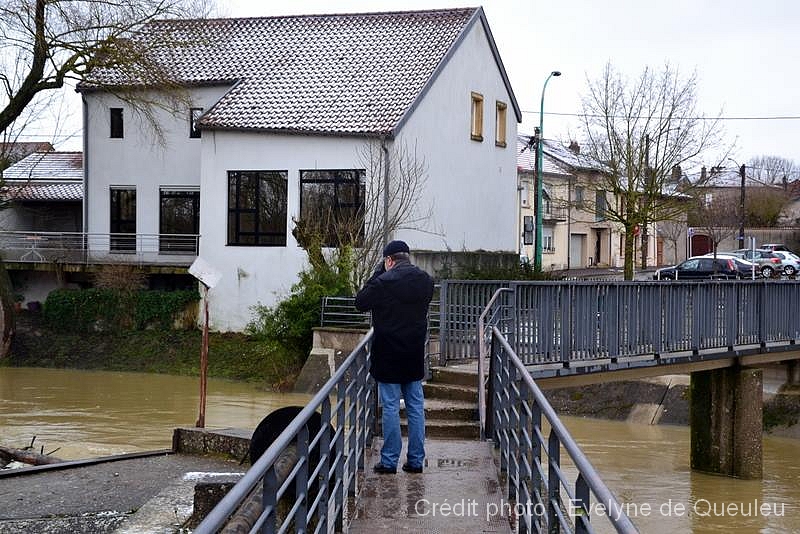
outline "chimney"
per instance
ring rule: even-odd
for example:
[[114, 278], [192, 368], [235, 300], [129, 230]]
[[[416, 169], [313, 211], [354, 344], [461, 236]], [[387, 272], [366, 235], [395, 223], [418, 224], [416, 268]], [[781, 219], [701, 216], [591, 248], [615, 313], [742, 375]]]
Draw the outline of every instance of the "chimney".
[[680, 166], [681, 165], [674, 165], [672, 169], [671, 176], [671, 180], [673, 183], [677, 183], [680, 181], [682, 174], [682, 170]]
[[572, 140], [569, 146], [569, 150], [571, 150], [574, 154], [579, 155], [580, 155], [580, 147], [579, 145], [576, 141]]
[[701, 167], [700, 182], [703, 183], [707, 180], [707, 174], [706, 167], [704, 166]]

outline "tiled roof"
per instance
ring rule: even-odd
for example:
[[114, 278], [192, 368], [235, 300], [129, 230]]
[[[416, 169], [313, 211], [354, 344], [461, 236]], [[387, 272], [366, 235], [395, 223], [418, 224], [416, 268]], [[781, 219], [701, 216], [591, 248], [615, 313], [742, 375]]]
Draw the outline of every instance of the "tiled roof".
[[80, 201], [83, 197], [83, 177], [82, 152], [37, 152], [27, 156], [18, 162], [6, 169], [2, 173], [5, 184], [1, 195], [9, 199], [31, 201]]
[[4, 197], [10, 200], [25, 201], [81, 201], [83, 198], [83, 183], [73, 182], [52, 182], [48, 183], [30, 183], [21, 185], [17, 185], [12, 183], [5, 186], [2, 193]]
[[[583, 170], [600, 171], [604, 170], [604, 166], [596, 162], [588, 156], [577, 154], [557, 141], [545, 139], [543, 143], [543, 173], [548, 174], [555, 174], [568, 175], [577, 170]], [[525, 135], [518, 135], [517, 142], [517, 162], [518, 170], [535, 172], [535, 153], [528, 146], [531, 136]]]
[[57, 152], [34, 152], [1, 172], [4, 180], [23, 180], [27, 181], [46, 180], [70, 180], [83, 181], [82, 152]]
[[[223, 129], [249, 129], [306, 133], [359, 134], [394, 133], [448, 58], [450, 52], [470, 27], [480, 19], [492, 39], [481, 7], [407, 12], [295, 16], [237, 19], [202, 19], [155, 21], [146, 25], [143, 40], [166, 36], [184, 45], [156, 48], [156, 59], [181, 84], [233, 84], [233, 88], [200, 118], [200, 128]], [[104, 71], [94, 80], [104, 84], [141, 84], [139, 80], [122, 79], [117, 71]], [[491, 42], [502, 76], [508, 81], [495, 46]], [[515, 111], [520, 116], [511, 88], [507, 85]], [[79, 90], [91, 90], [91, 84], [81, 84]]]

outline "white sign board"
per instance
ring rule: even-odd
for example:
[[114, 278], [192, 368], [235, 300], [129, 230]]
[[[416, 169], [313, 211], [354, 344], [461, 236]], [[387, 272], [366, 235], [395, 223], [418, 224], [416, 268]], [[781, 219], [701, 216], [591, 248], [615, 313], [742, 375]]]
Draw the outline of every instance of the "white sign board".
[[195, 277], [209, 289], [215, 287], [221, 278], [222, 275], [207, 262], [200, 257], [197, 257], [189, 269], [189, 273]]

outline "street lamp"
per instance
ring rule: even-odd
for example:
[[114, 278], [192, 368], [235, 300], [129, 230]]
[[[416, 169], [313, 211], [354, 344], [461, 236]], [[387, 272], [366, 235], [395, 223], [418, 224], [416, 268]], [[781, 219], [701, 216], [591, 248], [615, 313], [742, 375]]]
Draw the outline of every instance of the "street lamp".
[[552, 71], [545, 81], [542, 89], [540, 111], [539, 139], [537, 145], [537, 181], [535, 194], [536, 222], [535, 254], [534, 259], [534, 272], [541, 272], [542, 268], [542, 225], [543, 215], [542, 211], [543, 181], [543, 148], [544, 132], [543, 127], [544, 105], [544, 100], [545, 90], [551, 77], [561, 75], [561, 71]]

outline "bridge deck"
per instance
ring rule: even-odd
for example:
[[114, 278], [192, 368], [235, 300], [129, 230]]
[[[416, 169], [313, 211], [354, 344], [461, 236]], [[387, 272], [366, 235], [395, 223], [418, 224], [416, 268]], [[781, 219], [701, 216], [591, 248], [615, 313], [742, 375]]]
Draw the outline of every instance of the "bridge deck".
[[378, 475], [372, 471], [372, 465], [378, 461], [382, 440], [376, 438], [367, 458], [365, 484], [360, 496], [355, 517], [348, 531], [355, 534], [372, 534], [376, 532], [454, 533], [475, 532], [511, 532], [508, 517], [508, 507], [503, 508], [502, 486], [498, 478], [498, 471], [490, 443], [470, 440], [426, 440], [426, 461], [423, 474], [408, 474], [399, 469], [397, 475]]

